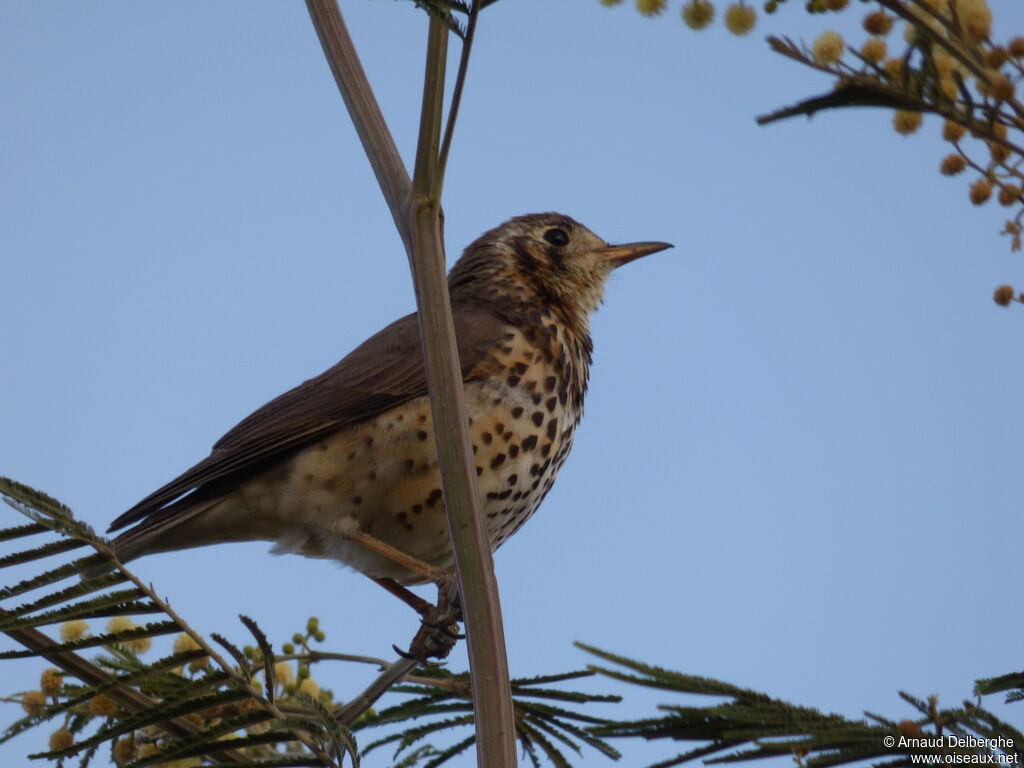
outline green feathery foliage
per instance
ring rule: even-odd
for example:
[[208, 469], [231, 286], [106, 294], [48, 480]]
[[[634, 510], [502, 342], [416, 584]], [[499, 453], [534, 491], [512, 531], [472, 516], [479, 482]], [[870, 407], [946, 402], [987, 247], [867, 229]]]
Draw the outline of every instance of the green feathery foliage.
[[[473, 726], [472, 703], [468, 674], [455, 674], [439, 669], [417, 670], [422, 683], [396, 686], [393, 691], [415, 697], [361, 719], [353, 725], [354, 731], [423, 718], [428, 722], [382, 738], [365, 747], [364, 754], [386, 744], [398, 744], [393, 757], [396, 766], [417, 764], [425, 758], [424, 768], [435, 768], [468, 749], [476, 742], [473, 734], [441, 752], [419, 742], [445, 729]], [[589, 671], [575, 671], [563, 674], [512, 680], [512, 691], [515, 703], [517, 735], [525, 753], [535, 767], [539, 768], [543, 756], [556, 768], [567, 768], [571, 765], [556, 742], [580, 755], [584, 744], [611, 758], [618, 759], [619, 752], [579, 723], [589, 726], [603, 725], [606, 720], [585, 715], [544, 701], [583, 704], [597, 702], [620, 702], [620, 696], [596, 695], [547, 687], [551, 684], [591, 676]], [[419, 745], [411, 754], [405, 751]]]
[[866, 711], [864, 720], [855, 720], [778, 700], [766, 694], [708, 678], [688, 675], [652, 666], [577, 643], [580, 648], [618, 666], [613, 669], [592, 664], [591, 670], [627, 683], [686, 694], [727, 698], [727, 702], [701, 706], [661, 705], [665, 716], [599, 725], [590, 730], [599, 737], [638, 737], [702, 743], [698, 746], [650, 768], [666, 768], [700, 758], [706, 763], [727, 763], [789, 755], [803, 768], [825, 768], [842, 764], [872, 761], [873, 766], [907, 766], [928, 762], [927, 756], [937, 756], [936, 762], [1018, 764], [1024, 759], [1024, 734], [975, 704], [964, 702], [962, 707], [940, 709], [935, 696], [924, 702], [900, 691], [900, 695], [916, 712], [916, 718], [893, 720]]

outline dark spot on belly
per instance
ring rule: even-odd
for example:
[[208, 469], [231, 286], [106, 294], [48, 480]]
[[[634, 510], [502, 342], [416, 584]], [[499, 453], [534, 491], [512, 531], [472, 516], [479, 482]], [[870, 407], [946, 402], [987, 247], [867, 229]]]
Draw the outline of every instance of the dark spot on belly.
[[544, 420], [544, 413], [541, 411], [536, 411], [532, 414], [531, 419], [535, 426], [540, 427]]
[[481, 439], [485, 445], [490, 445], [493, 439], [493, 435], [489, 432], [483, 432], [481, 435]]
[[499, 422], [495, 424], [494, 429], [497, 434], [502, 434], [505, 430], [505, 425]]
[[509, 455], [513, 458], [517, 457], [520, 451], [519, 445], [515, 444], [510, 444], [508, 448]]
[[532, 451], [536, 447], [538, 440], [537, 435], [531, 435], [522, 441], [522, 450], [527, 451]]
[[555, 388], [557, 381], [556, 376], [547, 376], [544, 382], [545, 389], [549, 392], [553, 392]]
[[512, 489], [510, 488], [499, 493], [497, 492], [488, 492], [486, 496], [489, 499], [505, 499], [509, 497], [512, 493]]
[[557, 418], [552, 418], [548, 423], [546, 432], [549, 439], [553, 441], [556, 438], [558, 422]]
[[428, 436], [427, 432], [422, 430], [416, 431], [416, 438], [421, 441], [426, 441]]
[[396, 520], [402, 523], [406, 522], [408, 518], [407, 514], [404, 512], [400, 512], [395, 515]]
[[503, 433], [502, 438], [507, 444], [513, 436], [513, 435], [512, 431], [508, 431], [508, 432]]
[[368, 475], [368, 479], [371, 481], [375, 481], [378, 479], [378, 475], [376, 471], [371, 471]]
[[421, 423], [425, 423], [427, 419], [427, 415], [425, 413], [419, 415], [417, 421]]
[[490, 468], [494, 469], [498, 467], [503, 464], [506, 459], [506, 455], [503, 453], [497, 453], [492, 459], [490, 463]]
[[404, 421], [404, 414], [399, 413], [396, 417], [396, 421], [400, 422]]
[[520, 375], [525, 374], [529, 367], [526, 363], [521, 362], [517, 362], [513, 367], [516, 373]]
[[524, 411], [524, 408], [520, 406], [516, 406], [511, 410], [511, 414], [513, 418], [517, 419], [521, 417]]
[[407, 471], [411, 471], [415, 465], [415, 460], [411, 458], [404, 460], [404, 466]]
[[535, 391], [537, 387], [537, 381], [533, 380], [528, 380], [524, 385], [525, 390], [531, 393]]
[[507, 377], [506, 382], [510, 387], [514, 387], [519, 384], [520, 380], [521, 380], [520, 376], [515, 375], [511, 375]]
[[411, 506], [411, 511], [415, 514], [420, 514], [423, 510], [423, 506], [420, 504], [415, 504]]
[[541, 447], [541, 453], [542, 457], [546, 458], [550, 455], [552, 444], [550, 443], [544, 443]]
[[566, 390], [559, 393], [559, 401], [561, 405], [565, 406], [567, 402], [567, 394]]
[[556, 406], [557, 402], [557, 397], [553, 396], [546, 401], [545, 406], [549, 412], [553, 412]]
[[410, 532], [413, 530], [414, 526], [410, 523], [404, 523], [403, 528], [406, 532]]
[[353, 496], [352, 499], [352, 503], [355, 505], [360, 505], [362, 502], [362, 497], [360, 496]]
[[543, 398], [543, 394], [538, 392], [533, 395], [531, 399], [534, 405], [538, 405]]
[[426, 502], [426, 506], [431, 508], [435, 506], [438, 500], [440, 500], [442, 496], [442, 492], [440, 488], [436, 488], [431, 490], [427, 497]]
[[507, 482], [510, 486], [514, 486], [518, 481], [518, 475], [514, 473], [508, 476]]
[[483, 469], [482, 467], [478, 466], [476, 466], [476, 473], [478, 477], [482, 475]]
[[371, 436], [367, 436], [363, 441], [364, 446], [368, 448], [372, 447], [373, 443], [373, 437]]

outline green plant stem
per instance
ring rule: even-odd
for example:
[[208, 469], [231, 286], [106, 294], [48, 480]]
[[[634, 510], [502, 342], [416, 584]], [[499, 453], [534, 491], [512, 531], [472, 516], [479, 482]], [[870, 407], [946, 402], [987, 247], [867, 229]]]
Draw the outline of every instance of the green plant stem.
[[412, 243], [411, 256], [441, 476], [465, 622], [473, 692], [478, 766], [509, 768], [516, 765], [514, 714], [500, 605], [489, 540], [479, 508], [473, 455], [465, 417], [463, 388], [445, 272], [441, 206], [430, 190], [441, 189], [437, 177], [445, 172], [438, 163], [443, 105], [445, 64], [448, 30], [433, 16], [430, 20], [421, 124], [408, 214]]
[[[489, 542], [477, 504], [475, 469], [466, 424], [461, 375], [445, 275], [441, 208], [439, 198], [447, 153], [454, 125], [454, 113], [449, 121], [444, 159], [440, 157], [440, 130], [443, 102], [447, 31], [435, 18], [430, 21], [423, 108], [415, 174], [411, 185], [401, 166], [401, 159], [377, 105], [334, 0], [307, 0], [307, 6], [332, 70], [406, 248], [414, 278], [441, 475], [467, 633], [476, 717], [478, 764], [494, 768], [504, 768], [516, 765], [514, 719], [500, 607]], [[389, 685], [412, 669], [397, 661], [360, 697], [341, 708], [343, 712], [356, 711], [368, 694], [379, 696]], [[463, 82], [469, 53], [465, 51], [460, 71]]]

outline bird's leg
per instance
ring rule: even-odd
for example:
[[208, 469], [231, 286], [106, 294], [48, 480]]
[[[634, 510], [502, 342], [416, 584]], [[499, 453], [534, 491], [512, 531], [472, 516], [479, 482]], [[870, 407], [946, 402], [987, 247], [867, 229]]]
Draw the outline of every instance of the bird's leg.
[[376, 582], [418, 612], [421, 616], [421, 627], [411, 644], [408, 653], [395, 648], [404, 657], [424, 662], [430, 658], [443, 659], [448, 655], [458, 640], [463, 637], [458, 631], [458, 623], [461, 619], [461, 608], [458, 604], [453, 572], [434, 567], [363, 531], [356, 531], [345, 536], [356, 542], [434, 583], [438, 589], [437, 605], [431, 605], [392, 579], [371, 577]]
[[451, 576], [445, 571], [407, 554], [401, 550], [364, 531], [358, 531], [345, 534], [345, 538], [355, 541], [399, 565], [436, 584], [446, 580], [450, 583]]
[[427, 616], [434, 606], [394, 580], [389, 578], [370, 577], [373, 581], [404, 602], [412, 608], [423, 617]]

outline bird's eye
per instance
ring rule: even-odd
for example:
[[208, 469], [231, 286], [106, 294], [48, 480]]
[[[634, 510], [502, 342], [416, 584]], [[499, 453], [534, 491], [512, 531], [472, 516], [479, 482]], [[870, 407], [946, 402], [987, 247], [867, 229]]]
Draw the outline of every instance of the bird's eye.
[[569, 236], [563, 229], [557, 228], [553, 228], [546, 231], [543, 236], [546, 241], [557, 246], [563, 246], [568, 244], [569, 240]]

